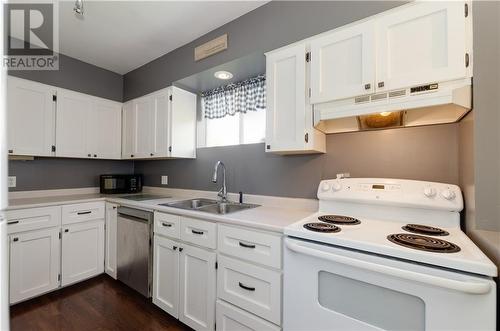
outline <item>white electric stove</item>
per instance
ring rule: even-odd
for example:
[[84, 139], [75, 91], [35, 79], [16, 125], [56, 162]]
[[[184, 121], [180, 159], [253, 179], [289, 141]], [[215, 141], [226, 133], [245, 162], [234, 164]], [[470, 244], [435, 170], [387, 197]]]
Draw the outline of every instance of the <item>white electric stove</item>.
[[495, 330], [496, 285], [492, 278], [497, 276], [497, 268], [460, 229], [460, 211], [464, 208], [460, 187], [447, 184], [407, 180], [360, 178], [347, 178], [322, 181], [318, 189], [319, 207], [318, 212], [286, 228], [284, 271], [284, 330], [398, 330], [402, 329], [423, 330], [464, 329]]

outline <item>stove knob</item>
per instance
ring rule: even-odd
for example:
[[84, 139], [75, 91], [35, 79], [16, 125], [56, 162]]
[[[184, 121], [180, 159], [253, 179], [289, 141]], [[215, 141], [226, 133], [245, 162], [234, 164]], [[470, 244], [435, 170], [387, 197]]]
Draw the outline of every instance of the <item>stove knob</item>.
[[330, 190], [331, 186], [328, 182], [324, 182], [322, 185], [321, 189], [325, 192]]
[[334, 191], [338, 191], [342, 189], [342, 185], [340, 183], [336, 182], [332, 185], [332, 190]]
[[456, 195], [455, 194], [452, 190], [448, 189], [446, 189], [441, 192], [441, 196], [447, 200], [452, 200], [454, 199]]
[[435, 196], [436, 195], [436, 191], [435, 189], [431, 187], [428, 187], [424, 189], [424, 195], [427, 197], [431, 198]]

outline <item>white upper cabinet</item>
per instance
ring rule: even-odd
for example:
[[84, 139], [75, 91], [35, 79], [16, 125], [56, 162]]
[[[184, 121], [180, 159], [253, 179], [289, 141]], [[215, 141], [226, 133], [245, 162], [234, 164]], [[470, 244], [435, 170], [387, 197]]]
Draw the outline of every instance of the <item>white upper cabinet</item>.
[[196, 158], [196, 117], [197, 95], [174, 86], [171, 89], [171, 98], [169, 136], [169, 145], [168, 149], [169, 153], [168, 157], [189, 158]]
[[366, 22], [316, 38], [311, 41], [311, 94], [310, 100], [313, 104], [331, 100], [342, 99], [373, 92], [375, 79], [375, 22], [371, 20]]
[[424, 1], [388, 13], [377, 19], [377, 53], [377, 90], [388, 90], [407, 87], [415, 85], [446, 81], [464, 78], [467, 74], [466, 61], [467, 43], [466, 14], [465, 3], [461, 1]]
[[94, 98], [92, 105], [92, 111], [88, 113], [87, 132], [87, 157], [90, 152], [93, 156], [91, 157], [109, 159], [121, 159], [121, 103], [98, 98]]
[[196, 154], [196, 107], [197, 98], [194, 94], [176, 87], [169, 87], [150, 94], [127, 102], [123, 107], [123, 119], [122, 158], [164, 158], [168, 157], [189, 158], [195, 158]]
[[91, 96], [84, 94], [63, 89], [57, 89], [57, 98], [56, 135], [56, 156], [86, 158], [90, 158], [119, 159], [121, 155], [121, 105], [120, 103]]
[[266, 151], [284, 153], [318, 152], [324, 152], [324, 136], [320, 136], [312, 126], [312, 110], [306, 98], [308, 86], [306, 75], [306, 45], [302, 43], [271, 52], [266, 54], [266, 88], [267, 92], [266, 127]]
[[92, 101], [89, 96], [79, 93], [62, 89], [58, 89], [57, 96], [56, 137], [56, 156], [81, 158], [86, 157], [92, 157], [87, 152], [87, 129], [88, 115], [92, 110]]
[[43, 156], [51, 156], [55, 154], [52, 151], [52, 147], [55, 143], [54, 138], [55, 105], [53, 98], [56, 92], [55, 88], [47, 85], [34, 82], [9, 76], [7, 83], [7, 119], [8, 123], [7, 128], [9, 154], [14, 155]]

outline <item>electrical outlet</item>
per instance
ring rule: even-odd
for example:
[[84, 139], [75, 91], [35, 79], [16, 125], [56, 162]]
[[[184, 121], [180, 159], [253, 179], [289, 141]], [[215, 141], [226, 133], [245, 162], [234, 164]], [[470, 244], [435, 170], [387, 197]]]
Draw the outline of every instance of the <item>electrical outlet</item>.
[[161, 176], [161, 184], [164, 185], [168, 185], [168, 176]]
[[16, 176], [9, 176], [8, 179], [8, 186], [9, 188], [13, 188], [16, 187]]

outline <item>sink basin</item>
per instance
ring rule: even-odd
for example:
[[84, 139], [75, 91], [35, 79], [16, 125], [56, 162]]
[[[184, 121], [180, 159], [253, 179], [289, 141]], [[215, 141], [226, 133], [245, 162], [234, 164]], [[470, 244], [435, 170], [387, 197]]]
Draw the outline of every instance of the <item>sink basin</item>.
[[174, 202], [161, 204], [160, 205], [177, 208], [190, 210], [197, 209], [204, 206], [216, 204], [218, 200], [205, 199], [199, 198], [201, 199], [193, 199]]
[[227, 214], [235, 212], [242, 210], [254, 208], [260, 206], [255, 204], [225, 203], [219, 202], [219, 203], [202, 207], [197, 210], [210, 213], [217, 214]]
[[250, 204], [229, 202], [222, 202], [215, 200], [200, 198], [198, 199], [193, 199], [161, 204], [160, 205], [164, 206], [177, 208], [189, 210], [193, 210], [205, 212], [215, 214], [227, 214], [247, 209], [258, 207], [259, 205], [254, 204]]

